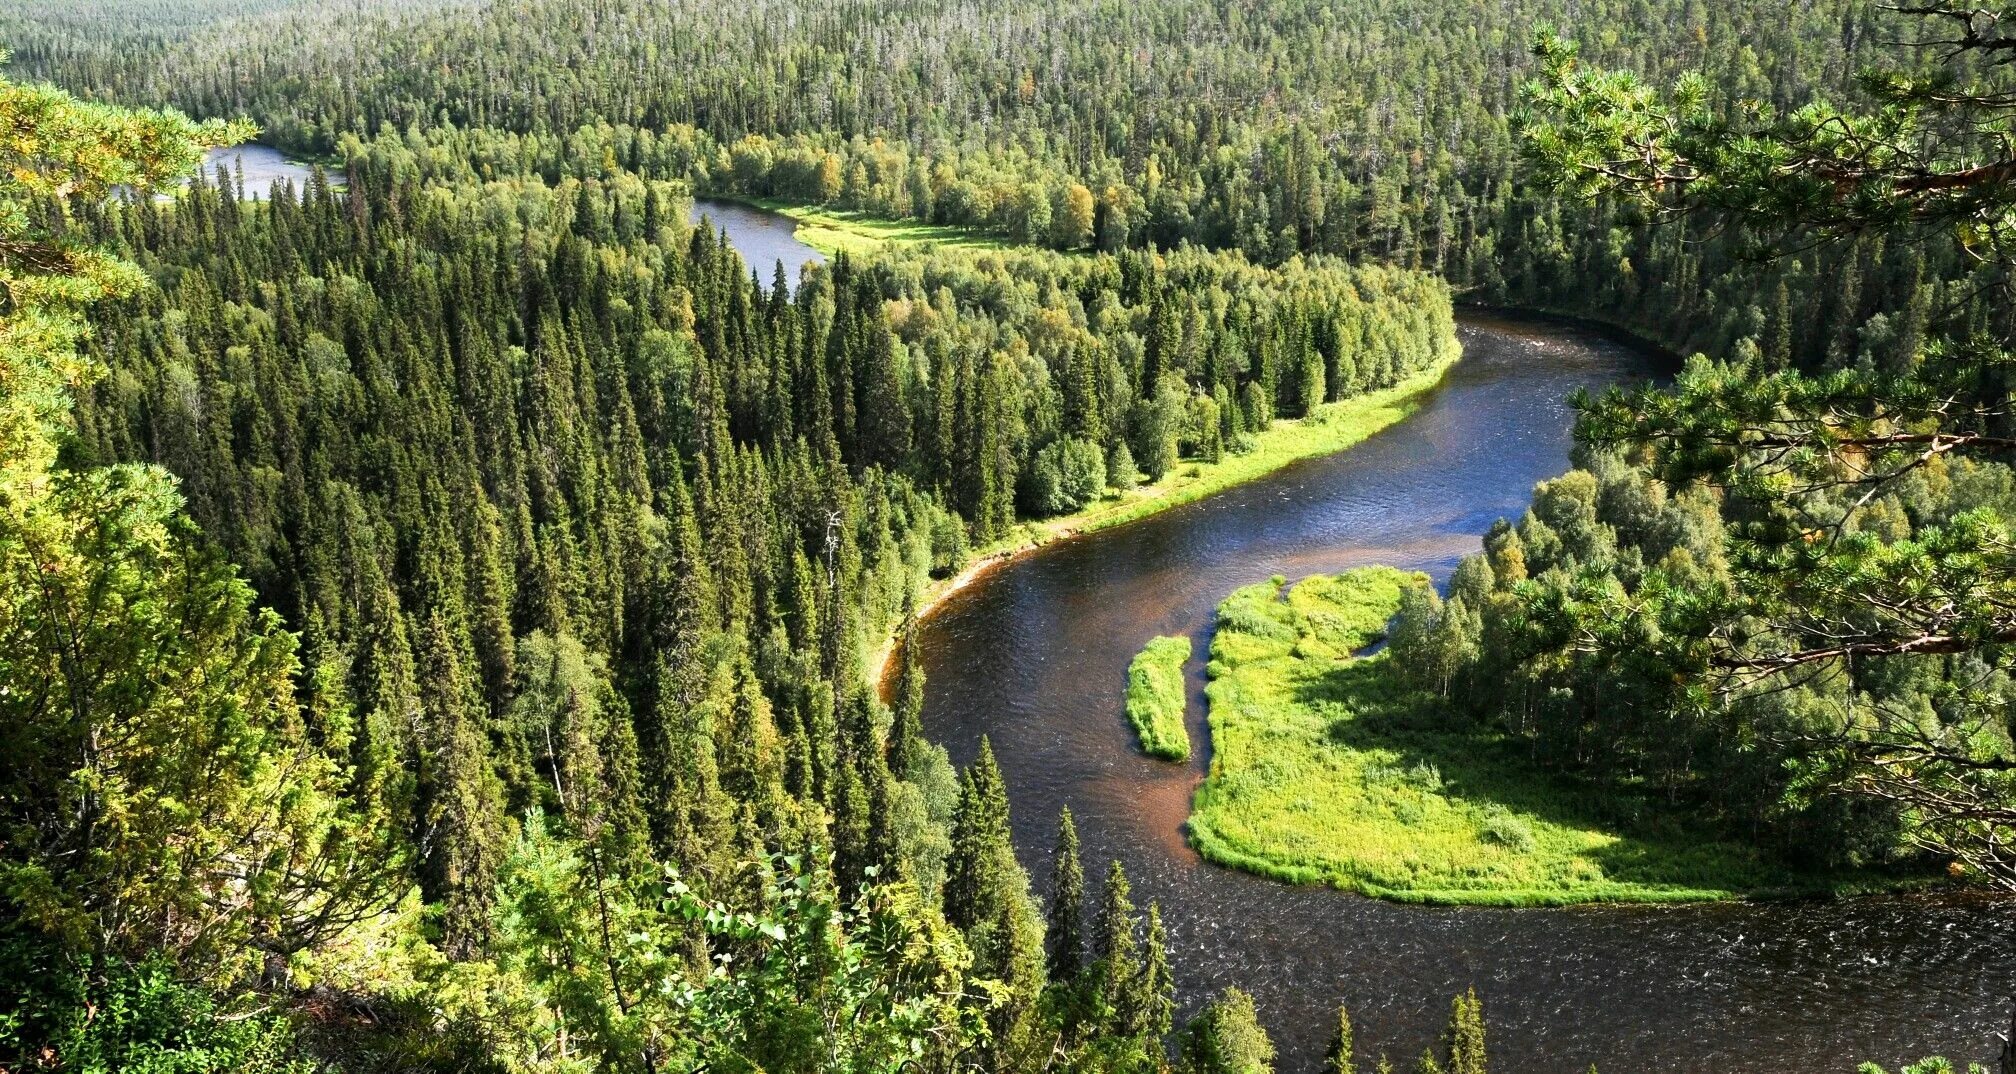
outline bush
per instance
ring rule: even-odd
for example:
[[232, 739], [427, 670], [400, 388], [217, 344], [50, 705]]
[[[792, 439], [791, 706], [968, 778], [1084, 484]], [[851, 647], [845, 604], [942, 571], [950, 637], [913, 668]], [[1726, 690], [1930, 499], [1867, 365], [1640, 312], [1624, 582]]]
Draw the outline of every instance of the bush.
[[1027, 505], [1033, 514], [1046, 517], [1073, 513], [1098, 497], [1107, 478], [1107, 463], [1097, 445], [1083, 439], [1067, 438], [1052, 443], [1041, 450], [1033, 461], [1028, 482]]
[[1534, 832], [1526, 822], [1500, 808], [1494, 808], [1485, 818], [1479, 830], [1482, 839], [1521, 854], [1530, 853], [1536, 848], [1537, 842]]
[[43, 940], [21, 937], [0, 937], [0, 978], [21, 987], [22, 995], [0, 1001], [0, 1069], [24, 1071], [48, 1066], [65, 1071], [135, 1074], [311, 1074], [317, 1066], [299, 1055], [290, 1021], [279, 1015], [234, 1015], [205, 989], [177, 980], [172, 964], [159, 956], [137, 964], [112, 962], [100, 972]]
[[1107, 483], [1110, 487], [1123, 491], [1131, 490], [1137, 486], [1139, 477], [1138, 469], [1128, 445], [1123, 441], [1115, 443], [1107, 458]]

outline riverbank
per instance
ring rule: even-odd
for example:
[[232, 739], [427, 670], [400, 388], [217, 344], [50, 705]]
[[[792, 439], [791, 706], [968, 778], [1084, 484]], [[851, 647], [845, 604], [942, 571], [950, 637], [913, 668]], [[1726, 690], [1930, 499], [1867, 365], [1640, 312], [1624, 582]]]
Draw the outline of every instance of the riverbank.
[[1428, 585], [1427, 576], [1371, 566], [1288, 586], [1282, 578], [1237, 590], [1220, 605], [1210, 656], [1208, 696], [1213, 760], [1187, 823], [1191, 844], [1208, 861], [1296, 884], [1322, 884], [1401, 902], [1504, 906], [1690, 902], [1802, 894], [1841, 894], [1895, 887], [1876, 878], [1804, 876], [1744, 846], [1695, 830], [1668, 810], [1534, 768], [1516, 742], [1449, 713], [1395, 681], [1387, 654], [1355, 655], [1382, 638], [1408, 587]]
[[[1249, 482], [1296, 462], [1345, 450], [1410, 416], [1443, 381], [1462, 355], [1452, 340], [1450, 357], [1392, 387], [1323, 405], [1308, 418], [1276, 420], [1270, 428], [1254, 437], [1253, 449], [1212, 463], [1184, 460], [1159, 481], [1109, 496], [1073, 514], [1021, 523], [1008, 537], [980, 549], [960, 572], [931, 584], [918, 597], [915, 615], [920, 618], [977, 577], [1020, 556], [1057, 541], [1126, 524]], [[869, 662], [870, 681], [884, 686], [898, 639], [887, 638]]]

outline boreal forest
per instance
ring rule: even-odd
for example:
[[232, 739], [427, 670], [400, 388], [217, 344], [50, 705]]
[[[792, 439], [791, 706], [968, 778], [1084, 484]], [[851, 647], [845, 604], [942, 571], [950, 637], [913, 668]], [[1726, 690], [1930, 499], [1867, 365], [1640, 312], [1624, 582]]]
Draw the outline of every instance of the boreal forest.
[[0, 1073], [1419, 1074], [2016, 1069], [2016, 289], [2016, 4], [1850, 0], [750, 0], [0, 0]]

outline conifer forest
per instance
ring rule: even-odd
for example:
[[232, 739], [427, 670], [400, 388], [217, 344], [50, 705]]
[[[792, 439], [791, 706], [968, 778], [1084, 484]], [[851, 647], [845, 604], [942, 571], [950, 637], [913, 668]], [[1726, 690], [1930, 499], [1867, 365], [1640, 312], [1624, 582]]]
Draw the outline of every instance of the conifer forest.
[[0, 1074], [1565, 1074], [2016, 1070], [2016, 53], [2011, 0], [748, 0], [0, 0]]

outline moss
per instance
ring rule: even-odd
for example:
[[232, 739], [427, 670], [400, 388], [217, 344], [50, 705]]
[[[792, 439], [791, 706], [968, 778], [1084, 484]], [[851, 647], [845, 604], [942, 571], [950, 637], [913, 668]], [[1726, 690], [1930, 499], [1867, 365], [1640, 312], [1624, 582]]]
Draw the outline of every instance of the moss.
[[1144, 752], [1151, 756], [1173, 761], [1186, 761], [1191, 753], [1186, 724], [1187, 699], [1183, 679], [1183, 667], [1191, 655], [1191, 642], [1185, 637], [1163, 636], [1152, 639], [1134, 659], [1129, 667], [1126, 703], [1128, 717], [1135, 729]]
[[1427, 585], [1425, 576], [1373, 566], [1286, 587], [1279, 579], [1240, 589], [1222, 603], [1210, 656], [1209, 714], [1214, 756], [1188, 826], [1193, 845], [1214, 862], [1295, 883], [1324, 883], [1396, 901], [1488, 905], [1555, 905], [1599, 901], [1664, 902], [1882, 887], [1873, 877], [1821, 877], [1799, 873], [1747, 846], [1716, 838], [1646, 802], [1537, 769], [1517, 743], [1467, 719], [1452, 716], [1394, 681], [1386, 654], [1355, 656], [1381, 637], [1407, 586]]

